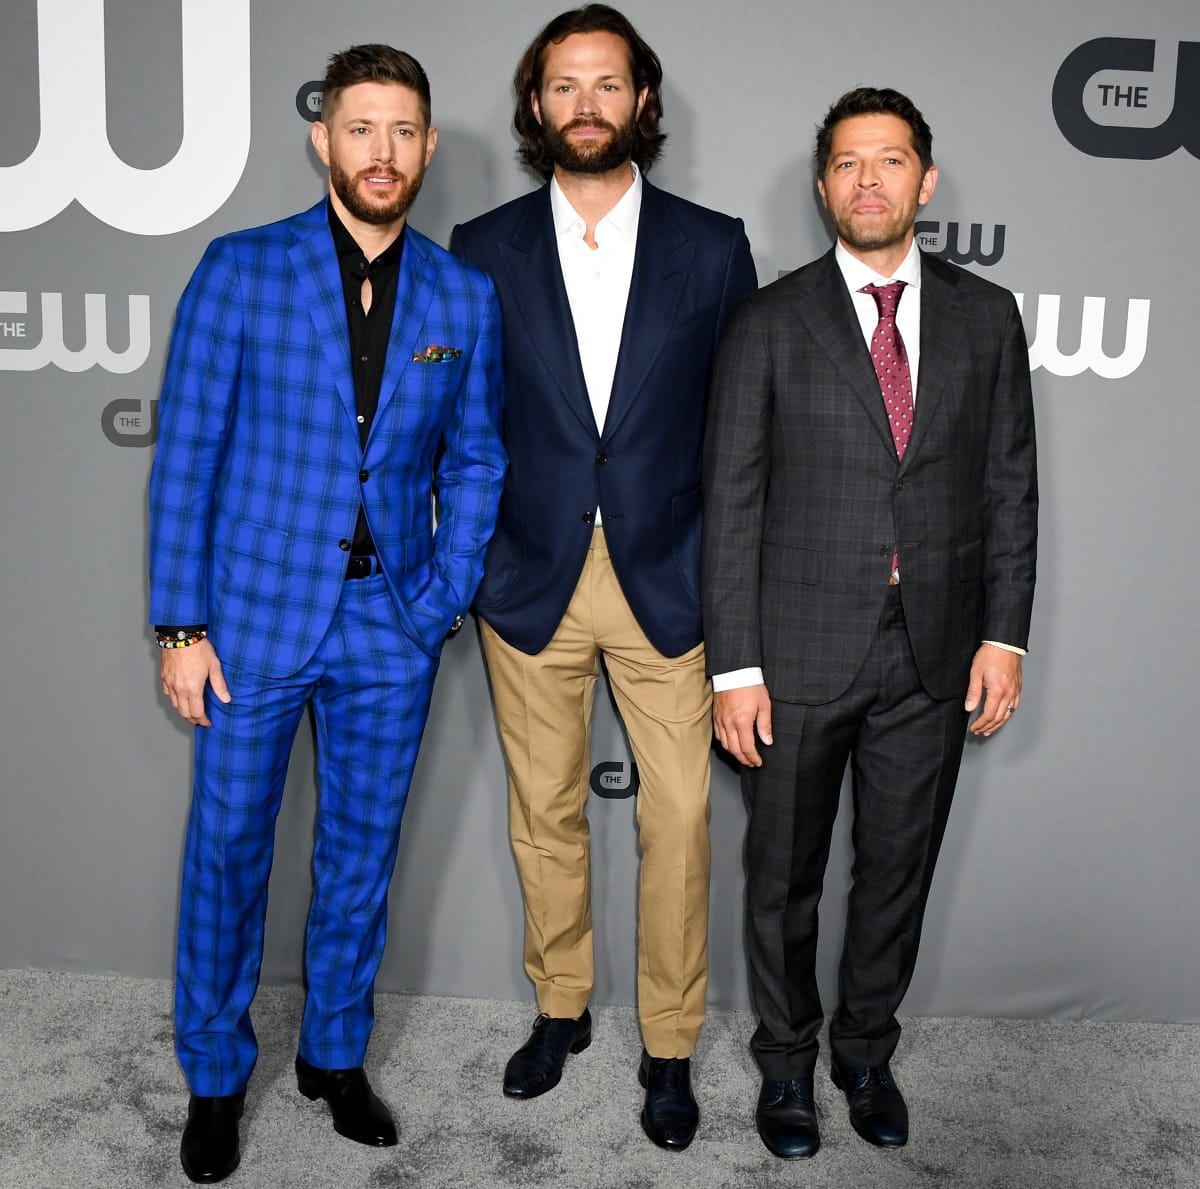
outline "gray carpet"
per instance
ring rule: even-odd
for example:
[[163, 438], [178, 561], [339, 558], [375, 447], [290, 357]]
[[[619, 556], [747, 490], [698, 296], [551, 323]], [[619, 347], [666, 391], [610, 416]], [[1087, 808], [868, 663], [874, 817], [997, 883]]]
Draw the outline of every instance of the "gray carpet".
[[[635, 1068], [641, 1045], [631, 1009], [598, 1008], [591, 1049], [571, 1059], [558, 1089], [529, 1103], [506, 1100], [498, 1091], [503, 1062], [528, 1032], [532, 1006], [490, 1001], [381, 995], [368, 1066], [374, 1085], [396, 1114], [402, 1141], [397, 1149], [369, 1150], [335, 1136], [324, 1104], [301, 1099], [290, 1073], [302, 998], [294, 988], [262, 988], [254, 1010], [262, 1054], [248, 1097], [241, 1167], [226, 1184], [243, 1189], [540, 1186], [629, 1189], [797, 1185], [821, 1189], [947, 1186], [956, 1189], [1200, 1189], [1200, 1026], [1109, 1023], [909, 1019], [893, 1068], [909, 1100], [913, 1134], [905, 1150], [872, 1149], [850, 1131], [841, 1097], [822, 1072], [817, 1088], [824, 1147], [812, 1161], [780, 1162], [764, 1151], [752, 1127], [758, 1080], [746, 1045], [753, 1021], [744, 1013], [710, 1013], [693, 1066], [702, 1119], [697, 1140], [685, 1154], [660, 1152], [641, 1133]], [[0, 973], [0, 1188], [5, 1189], [134, 1189], [189, 1185], [178, 1166], [178, 1142], [188, 1099], [172, 1050], [170, 984], [161, 981], [9, 971]]]

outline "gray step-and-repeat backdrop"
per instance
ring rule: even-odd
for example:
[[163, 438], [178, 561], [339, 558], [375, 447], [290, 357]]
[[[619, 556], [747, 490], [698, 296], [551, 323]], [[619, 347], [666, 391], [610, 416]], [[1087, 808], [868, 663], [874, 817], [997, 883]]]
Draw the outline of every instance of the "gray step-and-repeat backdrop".
[[[907, 1012], [1200, 1020], [1200, 741], [1196, 593], [1200, 591], [1197, 190], [1200, 177], [1200, 13], [1193, 2], [923, 0], [881, 7], [632, 0], [627, 11], [665, 63], [667, 151], [653, 177], [666, 188], [744, 219], [764, 281], [826, 250], [809, 159], [813, 126], [833, 98], [854, 84], [890, 85], [910, 93], [932, 123], [941, 184], [920, 225], [921, 244], [1019, 292], [1032, 349], [1043, 489], [1040, 583], [1021, 715], [998, 738], [969, 746]], [[146, 484], [155, 430], [155, 400], [176, 299], [208, 240], [229, 230], [273, 220], [315, 202], [323, 182], [306, 140], [327, 53], [355, 42], [386, 40], [416, 53], [430, 74], [441, 141], [412, 221], [444, 243], [453, 225], [535, 185], [516, 163], [509, 80], [521, 49], [560, 5], [543, 1], [338, 4], [293, 0], [4, 0], [0, 68], [0, 966], [167, 976], [172, 972], [180, 847], [189, 791], [190, 736], [161, 700], [145, 613]], [[447, 646], [395, 877], [383, 989], [530, 999], [520, 962], [520, 896], [507, 840], [503, 769], [476, 638], [471, 629]], [[595, 723], [594, 882], [599, 1002], [630, 1003], [634, 989], [635, 833], [629, 756], [612, 706], [601, 698]], [[312, 737], [303, 731], [294, 755], [272, 886], [266, 978], [297, 980], [308, 891], [314, 793]], [[713, 786], [712, 1005], [747, 1005], [741, 935], [743, 806], [735, 773], [718, 762]], [[829, 873], [821, 970], [831, 988], [849, 860], [844, 822]]]

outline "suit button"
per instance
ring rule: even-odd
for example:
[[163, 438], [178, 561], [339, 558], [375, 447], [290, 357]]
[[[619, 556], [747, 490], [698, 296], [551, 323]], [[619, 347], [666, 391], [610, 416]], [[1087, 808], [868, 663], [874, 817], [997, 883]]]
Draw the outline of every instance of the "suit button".
[[903, 491], [907, 485], [906, 481], [902, 480], [898, 480], [895, 485], [895, 491]]
[[457, 631], [463, 627], [465, 621], [463, 615], [456, 615], [451, 626], [451, 631]]
[[581, 519], [583, 523], [590, 524], [594, 523], [594, 512], [589, 511], [582, 514]]
[[603, 466], [609, 461], [609, 456], [605, 453], [601, 452], [596, 456], [596, 464]]
[[879, 557], [889, 557], [892, 553], [892, 548], [889, 546], [881, 546], [879, 549]]
[[350, 541], [346, 539], [341, 539], [338, 543], [338, 548], [347, 553], [351, 547]]
[[369, 470], [364, 469], [359, 472], [359, 476], [360, 482], [365, 482], [369, 479], [370, 475]]

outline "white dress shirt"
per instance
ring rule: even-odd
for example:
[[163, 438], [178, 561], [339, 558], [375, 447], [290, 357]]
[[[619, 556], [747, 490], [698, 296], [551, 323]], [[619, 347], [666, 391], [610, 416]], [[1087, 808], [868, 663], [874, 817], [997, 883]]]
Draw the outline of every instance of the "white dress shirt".
[[[906, 282], [896, 312], [896, 324], [908, 358], [912, 385], [914, 408], [917, 400], [920, 350], [920, 306], [921, 266], [920, 253], [914, 238], [908, 252], [891, 277], [883, 277], [848, 251], [839, 240], [835, 248], [835, 260], [847, 286], [868, 350], [879, 319], [879, 308], [873, 295], [859, 291], [868, 284], [885, 285], [895, 281]], [[763, 683], [763, 673], [760, 667], [750, 667], [712, 676], [714, 693]], [[994, 641], [983, 641], [1024, 656], [1024, 649]]]
[[[643, 185], [638, 167], [631, 162], [632, 183], [616, 204], [597, 224], [594, 233], [595, 249], [585, 242], [586, 225], [554, 177], [550, 183], [551, 207], [559, 259], [572, 317], [585, 382], [598, 433], [603, 433], [619, 352], [637, 242]], [[601, 509], [597, 509], [595, 524], [602, 523]]]

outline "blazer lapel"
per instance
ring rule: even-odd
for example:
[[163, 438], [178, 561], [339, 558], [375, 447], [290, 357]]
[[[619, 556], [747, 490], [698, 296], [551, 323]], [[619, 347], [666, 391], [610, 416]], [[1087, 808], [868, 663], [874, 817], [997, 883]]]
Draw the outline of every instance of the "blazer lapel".
[[376, 413], [371, 429], [383, 422], [382, 415], [394, 396], [404, 372], [412, 363], [413, 354], [432, 344], [419, 342], [418, 337], [425, 322], [428, 310], [436, 290], [436, 268], [425, 249], [421, 236], [411, 228], [407, 228], [401, 256], [393, 318]]
[[548, 185], [537, 192], [511, 242], [498, 244], [508, 290], [529, 331], [528, 338], [571, 409], [584, 425], [593, 431], [598, 432], [587, 391], [555, 237]]
[[831, 249], [810, 275], [808, 290], [797, 304], [800, 316], [813, 338], [824, 351], [862, 406], [884, 445], [894, 458], [895, 445], [876, 374], [844, 279]]
[[616, 429], [635, 401], [660, 352], [665, 337], [672, 325], [691, 267], [695, 252], [695, 242], [684, 235], [671, 217], [658, 190], [643, 178], [643, 191], [633, 269], [611, 399], [602, 434], [607, 435]]
[[905, 455], [905, 465], [919, 449], [938, 405], [945, 395], [953, 364], [966, 339], [967, 312], [958, 296], [957, 287], [952, 275], [945, 275], [931, 267], [928, 259], [922, 257], [920, 356], [913, 429]]
[[340, 271], [323, 201], [306, 213], [297, 229], [298, 240], [288, 252], [299, 288], [304, 297], [317, 334], [318, 343], [340, 397], [352, 422], [356, 414], [355, 394], [351, 366], [345, 302]]

